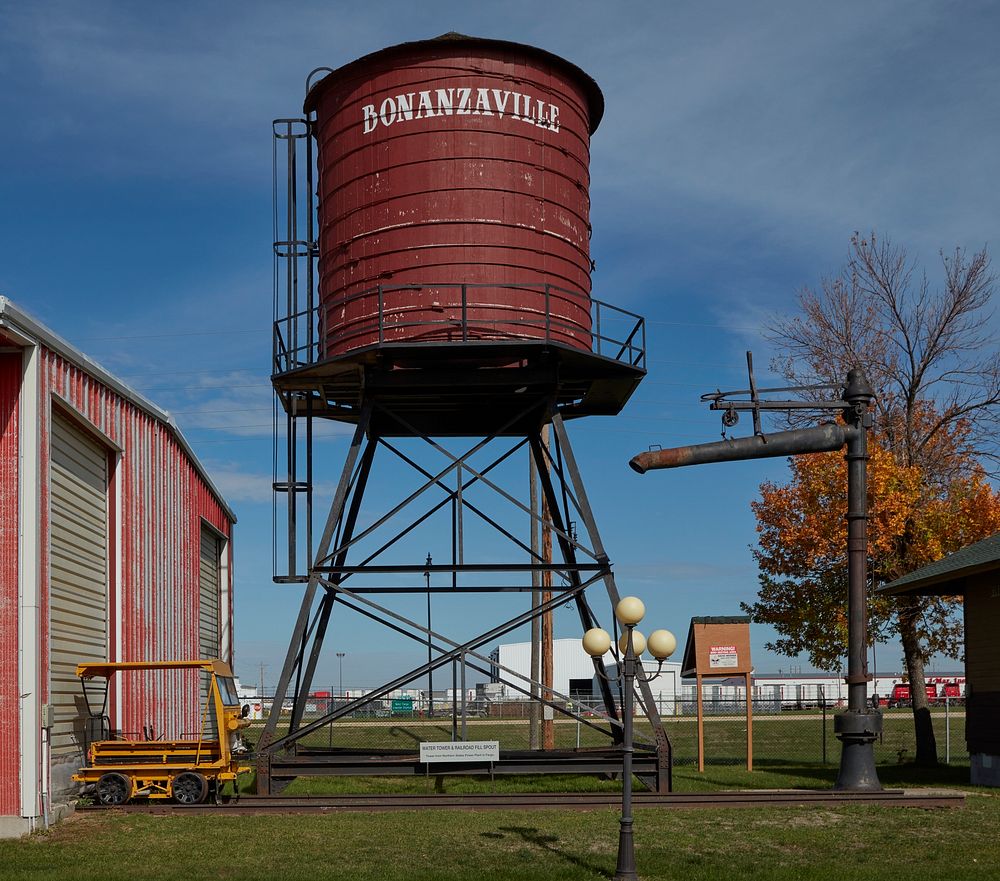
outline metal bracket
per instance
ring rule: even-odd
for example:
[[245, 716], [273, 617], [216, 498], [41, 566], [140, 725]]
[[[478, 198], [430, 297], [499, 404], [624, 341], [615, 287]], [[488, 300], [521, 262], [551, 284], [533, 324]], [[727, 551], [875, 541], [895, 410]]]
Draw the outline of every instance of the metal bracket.
[[[762, 398], [760, 394], [797, 393], [824, 391], [843, 391], [839, 386], [824, 384], [758, 389], [755, 381], [752, 350], [746, 352], [749, 389], [717, 391], [701, 395], [700, 400], [709, 404], [711, 410], [722, 411], [722, 436], [726, 438], [726, 429], [735, 426], [739, 420], [739, 411], [751, 411], [755, 436], [760, 437], [763, 443], [767, 443], [767, 437], [762, 429], [761, 411], [819, 410], [824, 411], [845, 411], [854, 409], [856, 405], [843, 399], [832, 399], [812, 401], [804, 401], [800, 399], [781, 399], [771, 400]], [[863, 417], [871, 420], [870, 414], [864, 412]]]

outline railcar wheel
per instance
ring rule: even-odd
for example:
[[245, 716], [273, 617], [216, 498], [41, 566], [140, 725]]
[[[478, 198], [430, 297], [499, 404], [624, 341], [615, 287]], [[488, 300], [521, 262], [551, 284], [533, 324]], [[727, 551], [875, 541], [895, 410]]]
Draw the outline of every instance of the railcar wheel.
[[96, 793], [97, 801], [102, 805], [111, 807], [123, 805], [131, 798], [132, 790], [132, 780], [126, 775], [116, 772], [111, 772], [101, 775], [96, 784]]
[[176, 802], [183, 805], [195, 805], [204, 801], [208, 792], [208, 782], [202, 774], [195, 772], [185, 772], [178, 775], [173, 779], [172, 788], [173, 797]]

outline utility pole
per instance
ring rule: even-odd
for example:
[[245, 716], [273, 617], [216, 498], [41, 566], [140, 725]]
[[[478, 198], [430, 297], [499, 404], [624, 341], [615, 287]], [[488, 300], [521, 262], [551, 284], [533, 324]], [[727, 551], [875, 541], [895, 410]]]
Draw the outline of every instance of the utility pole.
[[425, 564], [428, 568], [424, 572], [426, 582], [427, 622], [427, 652], [428, 674], [428, 716], [432, 718], [434, 710], [432, 660], [431, 616], [431, 601], [430, 582], [431, 576], [430, 567], [433, 563], [431, 554], [428, 552]]
[[[531, 618], [530, 633], [530, 670], [529, 675], [532, 681], [530, 687], [531, 701], [529, 707], [529, 748], [533, 750], [539, 749], [539, 732], [541, 717], [540, 693], [538, 683], [541, 678], [540, 641], [540, 622], [538, 616]], [[529, 489], [531, 562], [536, 565], [540, 556], [539, 528], [538, 483], [537, 468], [534, 457], [529, 453]], [[536, 611], [541, 601], [540, 586], [541, 581], [537, 570], [533, 570], [531, 574], [532, 583], [531, 602], [532, 611]]]

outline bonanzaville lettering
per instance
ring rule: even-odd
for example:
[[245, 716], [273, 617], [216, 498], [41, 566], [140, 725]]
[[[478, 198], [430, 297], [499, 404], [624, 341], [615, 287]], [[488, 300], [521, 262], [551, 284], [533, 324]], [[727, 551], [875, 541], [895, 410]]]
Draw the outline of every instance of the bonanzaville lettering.
[[486, 87], [449, 87], [430, 90], [402, 93], [384, 98], [378, 105], [374, 103], [362, 105], [364, 134], [373, 133], [379, 125], [387, 127], [400, 122], [451, 115], [473, 115], [507, 117], [556, 132], [560, 131], [559, 106], [525, 93]]

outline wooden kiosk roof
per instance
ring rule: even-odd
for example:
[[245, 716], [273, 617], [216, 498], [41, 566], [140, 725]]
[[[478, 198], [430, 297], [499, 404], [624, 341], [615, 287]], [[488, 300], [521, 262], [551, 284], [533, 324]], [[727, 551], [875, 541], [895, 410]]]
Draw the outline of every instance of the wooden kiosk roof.
[[726, 668], [717, 675], [724, 676], [736, 675], [750, 670], [750, 660], [748, 630], [750, 622], [750, 616], [709, 616], [707, 617], [691, 617], [682, 663], [681, 676], [686, 678], [698, 674], [705, 675], [707, 671], [707, 661], [699, 667], [699, 656], [703, 651], [707, 653], [707, 647], [699, 646], [696, 631], [697, 625], [719, 625], [713, 634], [713, 639], [717, 633], [719, 640], [730, 640], [737, 645], [745, 642], [745, 653], [746, 663], [740, 663], [736, 668]]

